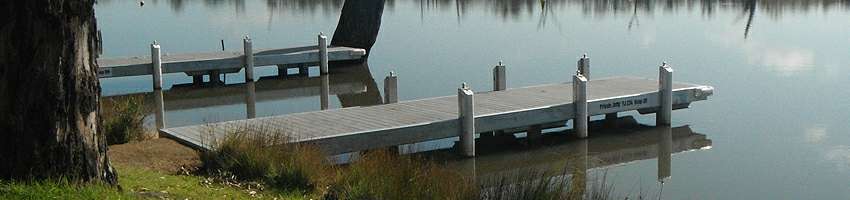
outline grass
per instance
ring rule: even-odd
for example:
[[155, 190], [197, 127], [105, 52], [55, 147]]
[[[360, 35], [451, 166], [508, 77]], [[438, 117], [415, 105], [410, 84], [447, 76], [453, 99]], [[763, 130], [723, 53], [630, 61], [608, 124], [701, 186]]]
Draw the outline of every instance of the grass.
[[477, 199], [478, 191], [474, 181], [453, 170], [451, 170], [427, 160], [413, 156], [400, 156], [393, 152], [386, 150], [378, 150], [365, 153], [357, 160], [345, 167], [340, 169], [338, 181], [334, 184], [328, 197], [332, 199]]
[[209, 144], [214, 148], [202, 156], [203, 168], [207, 176], [230, 176], [238, 182], [246, 182], [257, 183], [267, 190], [301, 195], [306, 198], [317, 199], [490, 199], [494, 200], [509, 199], [581, 199], [586, 192], [589, 199], [612, 199], [613, 189], [606, 184], [604, 179], [591, 187], [586, 186], [585, 170], [575, 167], [565, 168], [561, 171], [539, 171], [531, 170], [509, 176], [505, 175], [497, 177], [496, 181], [486, 184], [481, 184], [473, 178], [424, 158], [410, 155], [398, 155], [394, 152], [385, 150], [375, 150], [362, 153], [360, 157], [345, 165], [333, 165], [319, 149], [307, 144], [293, 144], [285, 132], [260, 128], [229, 128], [234, 131], [223, 138]]
[[296, 194], [291, 194], [272, 191], [260, 191], [248, 184], [235, 185], [216, 182], [214, 178], [194, 175], [171, 175], [156, 171], [126, 166], [115, 166], [119, 173], [119, 182], [122, 189], [94, 183], [74, 183], [62, 180], [47, 180], [14, 182], [0, 181], [0, 199], [304, 199], [304, 197]]
[[121, 192], [114, 188], [109, 186], [97, 184], [86, 184], [82, 185], [62, 180], [54, 180], [50, 181], [34, 181], [14, 182], [0, 181], [0, 199], [134, 199], [133, 195]]
[[101, 121], [100, 132], [106, 135], [107, 144], [121, 144], [133, 141], [141, 140], [146, 138], [146, 131], [143, 126], [144, 120], [146, 114], [144, 106], [144, 98], [137, 96], [129, 96], [124, 98], [103, 98], [100, 105], [101, 113]]

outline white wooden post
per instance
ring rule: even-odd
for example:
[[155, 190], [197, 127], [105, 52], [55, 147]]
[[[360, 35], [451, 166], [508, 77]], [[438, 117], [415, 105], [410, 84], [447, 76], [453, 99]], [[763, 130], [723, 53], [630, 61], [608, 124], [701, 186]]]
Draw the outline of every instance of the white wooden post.
[[161, 53], [161, 49], [159, 44], [155, 41], [154, 42], [151, 46], [152, 71], [153, 79], [153, 86], [154, 90], [161, 90], [162, 88], [162, 72]]
[[156, 123], [157, 132], [160, 132], [157, 130], [165, 128], [165, 119], [164, 112], [165, 114], [164, 107], [164, 102], [163, 93], [161, 89], [157, 89], [153, 91], [154, 95], [154, 98], [156, 106], [155, 115], [155, 125]]
[[252, 40], [248, 37], [250, 36], [246, 36], [243, 40], [244, 53], [245, 63], [245, 81], [248, 82], [253, 82], [254, 80], [254, 57], [253, 53]]
[[256, 99], [255, 82], [251, 81], [250, 82], [246, 82], [246, 114], [248, 119], [255, 118], [256, 116]]
[[580, 138], [586, 138], [588, 135], [588, 116], [587, 93], [587, 79], [582, 75], [577, 73], [577, 74], [573, 76], [573, 101], [575, 108], [575, 114], [573, 122], [574, 129]]
[[463, 156], [474, 157], [475, 155], [475, 132], [473, 96], [474, 94], [472, 90], [468, 86], [466, 83], [463, 83], [461, 88], [458, 89], [458, 94], [459, 118], [461, 127], [459, 138], [460, 136], [461, 153]]
[[319, 55], [319, 59], [320, 69], [321, 74], [328, 74], [329, 69], [328, 68], [328, 62], [327, 41], [327, 37], [322, 33], [321, 32], [318, 36]]
[[384, 81], [384, 102], [385, 104], [396, 103], [398, 102], [398, 93], [397, 89], [398, 85], [397, 78], [395, 72], [391, 71], [389, 76], [386, 77]]
[[503, 62], [499, 61], [499, 64], [493, 68], [493, 91], [502, 91], [506, 89], [506, 67], [501, 63]]
[[327, 110], [329, 107], [329, 75], [321, 75], [321, 89], [320, 87], [321, 92], [320, 96], [321, 110]]
[[657, 173], [657, 177], [659, 182], [663, 183], [671, 177], [671, 165], [672, 143], [672, 128], [668, 126], [663, 126], [659, 132], [658, 159]]
[[660, 101], [659, 109], [656, 115], [656, 125], [671, 125], [672, 101], [672, 84], [673, 68], [666, 63], [663, 63], [659, 68], [659, 103]]

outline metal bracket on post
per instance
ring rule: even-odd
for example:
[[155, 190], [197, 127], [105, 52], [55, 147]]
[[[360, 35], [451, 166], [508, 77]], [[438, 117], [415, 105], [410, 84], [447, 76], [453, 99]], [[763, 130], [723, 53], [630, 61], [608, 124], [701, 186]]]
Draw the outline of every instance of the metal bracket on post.
[[322, 75], [327, 74], [328, 74], [329, 69], [328, 68], [328, 61], [327, 42], [327, 38], [321, 31], [318, 37], [319, 59], [320, 68], [320, 72]]
[[394, 71], [391, 71], [389, 75], [384, 80], [384, 102], [385, 104], [396, 103], [398, 102], [398, 93], [397, 88], [398, 86], [397, 77]]
[[673, 71], [672, 67], [665, 62], [659, 68], [659, 104], [660, 102], [659, 109], [656, 115], [656, 125], [671, 125], [672, 101], [672, 81]]
[[254, 57], [253, 52], [252, 41], [249, 36], [245, 36], [243, 40], [244, 55], [245, 61], [245, 82], [253, 82], [254, 80]]
[[459, 144], [461, 145], [460, 151], [463, 156], [474, 157], [475, 155], [475, 130], [473, 97], [474, 93], [465, 82], [458, 90], [458, 99], [460, 127], [460, 135], [459, 133], [460, 140]]
[[586, 55], [588, 54], [583, 54], [583, 55], [577, 62], [577, 69], [579, 74], [583, 75], [586, 79], [590, 79], [590, 58]]
[[161, 53], [161, 49], [159, 44], [155, 41], [154, 42], [151, 46], [151, 53], [153, 77], [153, 86], [154, 90], [161, 90], [162, 88], [162, 72]]
[[493, 69], [493, 91], [501, 91], [506, 90], [506, 68], [502, 63], [502, 61], [499, 61], [498, 65], [496, 65]]
[[587, 93], [587, 84], [588, 80], [582, 75], [577, 72], [577, 74], [573, 76], [573, 101], [575, 108], [575, 113], [573, 123], [574, 128], [579, 138], [586, 138], [588, 135], [588, 116]]

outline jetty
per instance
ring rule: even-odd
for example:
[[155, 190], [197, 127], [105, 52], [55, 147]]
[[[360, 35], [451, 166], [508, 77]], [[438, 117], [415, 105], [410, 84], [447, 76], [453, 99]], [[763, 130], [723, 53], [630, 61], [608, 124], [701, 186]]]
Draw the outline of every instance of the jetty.
[[161, 45], [155, 42], [151, 46], [151, 55], [147, 56], [118, 57], [114, 58], [102, 58], [97, 60], [99, 65], [98, 72], [98, 78], [108, 78], [149, 75], [153, 75], [153, 83], [154, 89], [161, 89], [161, 76], [165, 73], [184, 73], [189, 76], [193, 77], [193, 84], [202, 84], [204, 76], [208, 76], [209, 82], [222, 82], [221, 75], [228, 73], [237, 73], [245, 69], [246, 79], [253, 79], [253, 68], [263, 66], [277, 66], [280, 75], [285, 75], [289, 69], [298, 69], [300, 75], [307, 74], [309, 66], [319, 66], [322, 73], [327, 73], [327, 62], [360, 60], [366, 56], [366, 49], [338, 46], [328, 46], [326, 35], [319, 33], [318, 38], [318, 44], [314, 46], [268, 49], [253, 49], [253, 41], [247, 37], [243, 39], [243, 51], [229, 51], [190, 53], [162, 54]]
[[160, 129], [160, 134], [201, 150], [213, 149], [212, 141], [219, 141], [228, 134], [248, 129], [257, 128], [276, 134], [285, 134], [292, 142], [314, 144], [330, 155], [376, 149], [448, 138], [459, 137], [460, 155], [475, 156], [475, 137], [496, 132], [526, 131], [529, 138], [538, 138], [543, 129], [567, 126], [567, 121], [572, 121], [572, 127], [579, 138], [588, 137], [589, 116], [602, 115], [616, 120], [617, 113], [636, 110], [643, 114], [656, 112], [656, 125], [671, 125], [671, 110], [687, 108], [692, 102], [706, 100], [713, 92], [714, 88], [710, 86], [672, 81], [672, 67], [665, 63], [660, 66], [658, 79], [623, 76], [594, 79], [590, 79], [590, 59], [585, 56], [578, 60], [578, 69], [571, 82], [516, 88], [506, 88], [505, 66], [500, 64], [493, 68], [493, 90], [475, 93], [466, 83], [457, 89], [458, 95], [397, 102], [397, 77], [392, 73], [385, 80], [385, 104], [370, 106], [327, 109], [327, 90], [323, 88], [322, 110], [318, 111], [213, 123], [208, 124]]

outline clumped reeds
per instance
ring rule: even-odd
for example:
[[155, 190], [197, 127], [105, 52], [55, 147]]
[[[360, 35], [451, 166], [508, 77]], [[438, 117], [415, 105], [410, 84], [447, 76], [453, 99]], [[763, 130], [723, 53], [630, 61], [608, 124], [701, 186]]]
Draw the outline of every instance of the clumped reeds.
[[398, 155], [396, 151], [386, 150], [376, 150], [364, 153], [360, 158], [354, 161], [340, 171], [340, 176], [336, 184], [332, 188], [328, 199], [455, 199], [477, 199], [477, 188], [474, 181], [454, 171], [422, 158], [408, 155]]
[[116, 98], [102, 99], [100, 106], [100, 115], [101, 119], [100, 132], [104, 134], [109, 145], [126, 143], [132, 141], [142, 140], [147, 138], [144, 126], [144, 119], [146, 114], [144, 106], [144, 99], [137, 96], [131, 96], [124, 98]]
[[[586, 167], [569, 166], [556, 170], [523, 170], [510, 174], [495, 174], [491, 180], [478, 181], [472, 172], [463, 172], [442, 165], [430, 159], [414, 155], [400, 155], [394, 150], [372, 150], [363, 152], [349, 163], [342, 165], [335, 165], [314, 145], [297, 143], [284, 131], [259, 127], [223, 127], [229, 131], [227, 135], [221, 138], [212, 140], [212, 150], [202, 154], [204, 169], [208, 174], [217, 175], [222, 174], [241, 181], [256, 181], [263, 184], [263, 188], [325, 199], [477, 199], [498, 200], [531, 199], [613, 199], [613, 188], [605, 183], [605, 179], [593, 181], [591, 186], [587, 187]], [[583, 162], [567, 162], [571, 164], [586, 164]]]
[[219, 176], [230, 176], [243, 181], [257, 181], [265, 184], [273, 189], [289, 192], [306, 193], [310, 192], [323, 193], [322, 188], [327, 188], [333, 180], [334, 173], [334, 167], [318, 149], [310, 145], [289, 143], [292, 139], [284, 134], [270, 129], [249, 127], [251, 128], [238, 128], [221, 138], [212, 141], [212, 150], [202, 153], [201, 159], [203, 163], [203, 169], [207, 174]]

